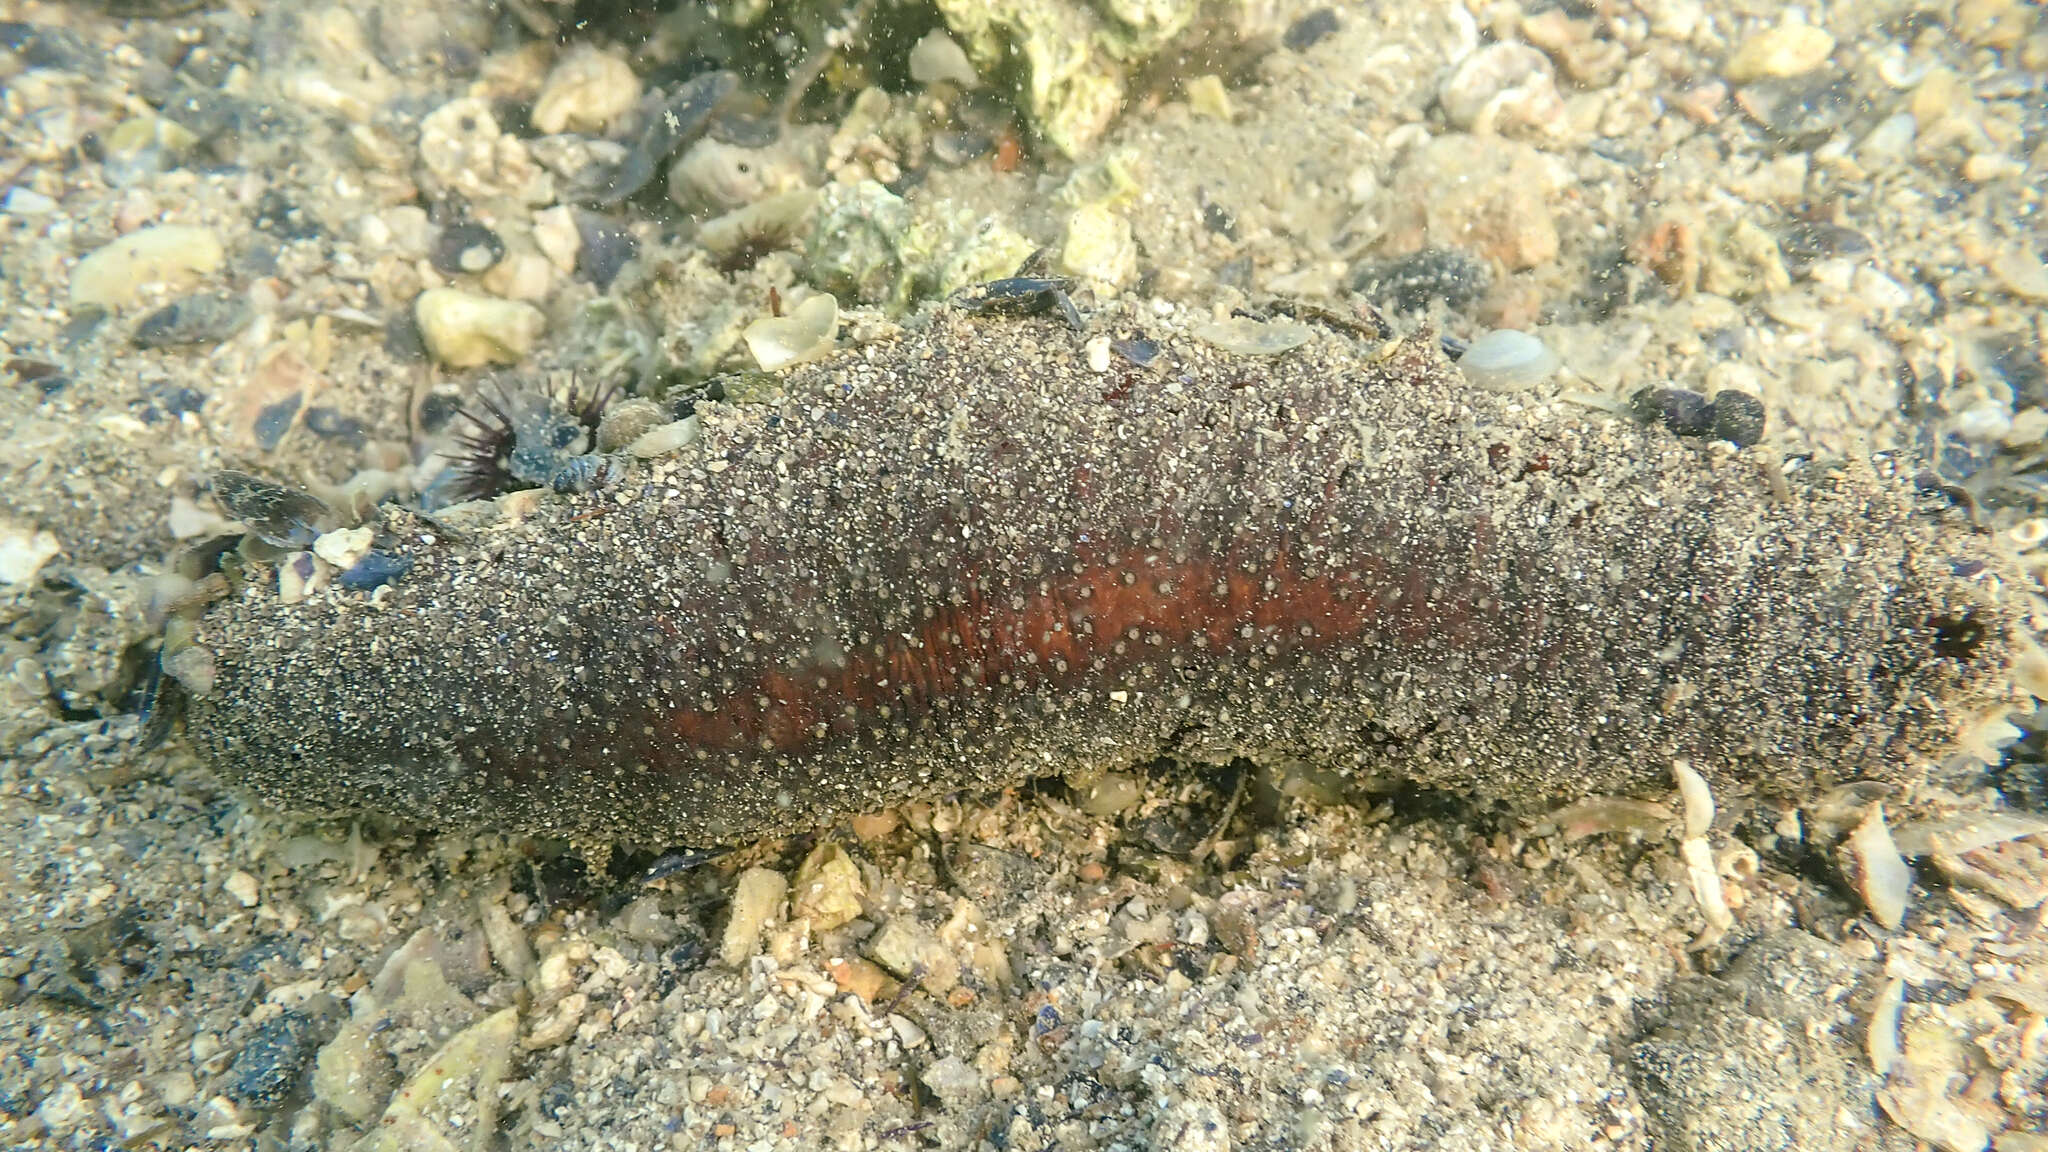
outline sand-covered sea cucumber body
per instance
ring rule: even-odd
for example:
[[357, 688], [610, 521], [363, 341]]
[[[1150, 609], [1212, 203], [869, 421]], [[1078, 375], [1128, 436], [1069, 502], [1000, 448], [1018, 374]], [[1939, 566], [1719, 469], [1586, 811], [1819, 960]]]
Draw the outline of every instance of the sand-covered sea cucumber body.
[[[339, 590], [288, 606], [260, 579], [208, 613], [198, 631], [218, 670], [189, 722], [214, 764], [282, 806], [661, 843], [724, 843], [935, 793], [1153, 759], [1295, 758], [1362, 777], [1405, 778], [1523, 801], [1668, 787], [1670, 757], [1685, 755], [1719, 787], [1798, 793], [1851, 777], [1917, 780], [1973, 726], [2017, 702], [2033, 649], [2022, 578], [1987, 538], [1871, 464], [1794, 472], [1787, 493], [1766, 480], [1766, 450], [1711, 449], [1565, 401], [1477, 390], [1422, 341], [1387, 351], [1329, 332], [1283, 357], [1238, 357], [1167, 331], [1156, 363], [1097, 372], [1064, 326], [942, 314], [921, 330], [794, 371], [779, 401], [708, 413], [702, 438], [596, 494], [540, 501], [525, 518], [459, 536], [399, 514], [391, 521], [416, 565], [380, 602]], [[1131, 314], [1097, 319], [1114, 331], [1155, 320]]]

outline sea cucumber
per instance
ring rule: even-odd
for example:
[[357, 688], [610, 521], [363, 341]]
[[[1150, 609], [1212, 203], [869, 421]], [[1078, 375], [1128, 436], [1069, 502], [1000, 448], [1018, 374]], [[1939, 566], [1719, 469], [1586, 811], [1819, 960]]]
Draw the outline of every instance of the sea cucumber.
[[944, 309], [914, 331], [793, 370], [770, 403], [705, 408], [697, 440], [586, 495], [521, 497], [518, 517], [463, 533], [393, 510], [383, 524], [413, 568], [375, 597], [336, 590], [286, 605], [270, 580], [250, 580], [197, 624], [216, 675], [189, 711], [190, 732], [216, 766], [281, 806], [643, 843], [709, 845], [793, 830], [911, 798], [1149, 760], [1295, 759], [1368, 780], [1406, 779], [1521, 803], [1668, 788], [1671, 757], [1684, 755], [1720, 789], [1799, 795], [1843, 779], [1922, 780], [2042, 683], [2031, 584], [1997, 545], [1887, 459], [1781, 470], [1768, 448], [1713, 447], [1558, 397], [1473, 388], [1426, 338], [1384, 345], [1328, 330], [1279, 357], [1233, 356], [1137, 310], [1097, 317], [1097, 329], [1158, 344], [1146, 368], [1116, 358], [1101, 372], [1058, 320], [982, 318]]

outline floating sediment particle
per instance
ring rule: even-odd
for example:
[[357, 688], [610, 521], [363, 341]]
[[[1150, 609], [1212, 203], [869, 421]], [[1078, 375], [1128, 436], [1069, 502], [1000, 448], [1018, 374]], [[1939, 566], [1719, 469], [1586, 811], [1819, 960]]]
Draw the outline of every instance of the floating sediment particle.
[[1143, 376], [1110, 391], [1064, 324], [945, 310], [905, 334], [791, 370], [779, 397], [743, 407], [702, 405], [697, 436], [596, 493], [536, 499], [494, 524], [451, 532], [397, 510], [381, 525], [413, 568], [374, 598], [333, 589], [288, 605], [260, 578], [206, 612], [195, 635], [217, 658], [210, 693], [192, 703], [190, 731], [216, 766], [281, 806], [639, 842], [709, 844], [792, 830], [919, 796], [1154, 760], [1286, 759], [1365, 779], [1400, 777], [1518, 803], [1666, 790], [1680, 756], [1723, 798], [1758, 792], [1799, 797], [1845, 779], [1942, 780], [1981, 731], [2044, 690], [2029, 583], [1996, 541], [1914, 486], [1903, 462], [1797, 467], [1529, 392], [1504, 395], [1470, 385], [1427, 338], [1388, 346], [1321, 329], [1282, 355], [1234, 355], [1146, 313], [1110, 308], [1092, 322], [1114, 332], [1142, 322], [1158, 352]]

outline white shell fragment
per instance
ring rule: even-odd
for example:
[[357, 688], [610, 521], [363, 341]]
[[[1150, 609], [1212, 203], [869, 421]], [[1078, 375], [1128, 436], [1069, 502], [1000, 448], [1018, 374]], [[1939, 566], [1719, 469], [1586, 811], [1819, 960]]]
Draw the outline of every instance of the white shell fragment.
[[1673, 761], [1673, 771], [1684, 807], [1684, 822], [1683, 835], [1688, 838], [1704, 837], [1711, 827], [1715, 814], [1715, 805], [1707, 781], [1682, 758]]
[[1539, 339], [1524, 332], [1504, 329], [1489, 332], [1471, 343], [1458, 362], [1459, 370], [1475, 385], [1497, 390], [1510, 390], [1532, 386], [1547, 379], [1558, 370], [1562, 362], [1558, 355]]
[[1873, 1002], [1866, 1040], [1868, 1053], [1874, 1070], [1881, 1076], [1889, 1075], [1903, 1058], [1899, 1034], [1904, 1001], [1904, 980], [1895, 977], [1888, 981]]
[[778, 317], [764, 317], [749, 324], [742, 337], [762, 370], [771, 371], [817, 358], [830, 351], [835, 343], [838, 321], [837, 300], [830, 294], [821, 293], [806, 299], [787, 315]]
[[1680, 844], [1680, 859], [1685, 866], [1689, 883], [1707, 926], [1689, 946], [1694, 950], [1709, 947], [1720, 940], [1734, 923], [1734, 917], [1723, 892], [1719, 870], [1706, 837], [1713, 820], [1715, 808], [1708, 783], [1683, 759], [1673, 759], [1672, 766], [1674, 779], [1680, 791], [1683, 805], [1683, 837]]
[[2011, 812], [1983, 812], [1939, 820], [1915, 821], [1894, 831], [1891, 835], [1899, 853], [1914, 858], [1926, 857], [1937, 851], [1962, 854], [2023, 837], [2048, 834], [2048, 820]]
[[1664, 832], [1676, 818], [1668, 805], [1622, 797], [1597, 796], [1576, 802], [1549, 814], [1538, 826], [1539, 834], [1552, 829], [1568, 843], [1605, 833], [1620, 833], [1628, 835], [1647, 835]]
[[1870, 804], [1863, 818], [1841, 848], [1840, 868], [1864, 899], [1873, 919], [1887, 929], [1896, 929], [1903, 923], [1912, 873], [1898, 850], [1884, 821], [1882, 802]]
[[1259, 321], [1245, 317], [1234, 317], [1206, 324], [1195, 329], [1195, 335], [1204, 342], [1229, 352], [1242, 355], [1277, 355], [1306, 344], [1313, 333], [1306, 325], [1289, 321]]
[[1718, 940], [1734, 923], [1733, 915], [1727, 903], [1722, 889], [1718, 870], [1707, 841], [1703, 837], [1686, 839], [1680, 843], [1680, 857], [1686, 868], [1690, 886], [1709, 927], [1691, 944], [1694, 949], [1706, 947]]

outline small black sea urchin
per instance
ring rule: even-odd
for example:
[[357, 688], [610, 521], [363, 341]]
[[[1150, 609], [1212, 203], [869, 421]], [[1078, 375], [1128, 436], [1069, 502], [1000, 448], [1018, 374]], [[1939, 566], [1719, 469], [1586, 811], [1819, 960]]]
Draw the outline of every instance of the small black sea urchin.
[[563, 386], [541, 389], [493, 381], [479, 388], [473, 399], [456, 414], [469, 428], [453, 434], [461, 454], [453, 461], [447, 495], [449, 503], [488, 498], [510, 491], [550, 484], [568, 460], [591, 451], [601, 417], [618, 392], [608, 385], [587, 390], [573, 378]]

